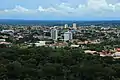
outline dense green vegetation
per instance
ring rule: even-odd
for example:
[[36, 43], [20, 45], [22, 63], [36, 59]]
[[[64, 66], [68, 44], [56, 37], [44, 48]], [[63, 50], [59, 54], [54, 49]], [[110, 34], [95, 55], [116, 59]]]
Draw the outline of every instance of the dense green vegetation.
[[22, 49], [16, 48], [8, 48], [10, 49], [4, 48], [0, 49], [0, 80], [120, 80], [120, 60], [114, 60], [113, 58], [109, 57], [104, 57], [104, 58], [97, 55], [93, 56], [93, 55], [84, 54], [84, 52], [83, 51], [79, 49], [61, 48], [56, 49], [41, 47], [35, 47], [33, 48]]

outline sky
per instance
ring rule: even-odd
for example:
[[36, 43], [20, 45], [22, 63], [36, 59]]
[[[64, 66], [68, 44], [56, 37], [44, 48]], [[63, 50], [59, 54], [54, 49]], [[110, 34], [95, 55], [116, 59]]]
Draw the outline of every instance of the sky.
[[0, 11], [0, 19], [18, 19], [35, 20], [119, 20], [120, 18], [120, 0], [1, 0]]

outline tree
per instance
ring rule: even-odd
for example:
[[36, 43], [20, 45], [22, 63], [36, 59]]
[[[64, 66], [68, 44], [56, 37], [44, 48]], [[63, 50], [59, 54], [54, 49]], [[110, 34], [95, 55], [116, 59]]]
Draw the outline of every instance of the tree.
[[57, 48], [55, 49], [47, 47], [30, 47], [25, 49], [15, 48], [6, 48], [0, 49], [0, 79], [3, 80], [62, 80], [60, 79], [67, 80], [119, 80], [120, 78], [119, 73], [120, 75], [120, 70], [119, 66], [120, 66], [119, 62], [120, 60], [118, 58], [117, 60], [112, 58], [113, 57], [101, 57], [97, 55], [94, 55], [84, 54], [83, 50], [79, 49], [80, 48], [72, 49], [68, 47], [66, 48]]

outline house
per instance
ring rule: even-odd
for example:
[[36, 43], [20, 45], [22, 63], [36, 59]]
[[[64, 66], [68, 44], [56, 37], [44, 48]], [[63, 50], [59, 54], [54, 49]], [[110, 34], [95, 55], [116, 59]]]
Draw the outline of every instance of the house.
[[112, 52], [110, 51], [106, 51], [102, 50], [102, 52], [99, 52], [99, 55], [103, 57], [108, 56], [112, 56]]
[[9, 47], [11, 47], [12, 43], [8, 42], [0, 42], [0, 48]]
[[116, 57], [120, 57], [120, 52], [116, 52], [111, 56]]
[[54, 47], [61, 48], [69, 45], [66, 43], [53, 43], [55, 44], [50, 44], [49, 47]]
[[5, 42], [7, 40], [3, 39], [0, 39], [0, 42]]
[[97, 51], [85, 50], [84, 52], [89, 54], [93, 54], [97, 53]]
[[14, 33], [14, 30], [2, 30], [1, 33]]
[[41, 46], [45, 46], [45, 41], [40, 41], [36, 43], [35, 42], [35, 46], [38, 46], [36, 47]]
[[120, 48], [116, 48], [115, 51], [120, 52]]
[[71, 45], [70, 47], [74, 48], [78, 48], [80, 46], [78, 45]]

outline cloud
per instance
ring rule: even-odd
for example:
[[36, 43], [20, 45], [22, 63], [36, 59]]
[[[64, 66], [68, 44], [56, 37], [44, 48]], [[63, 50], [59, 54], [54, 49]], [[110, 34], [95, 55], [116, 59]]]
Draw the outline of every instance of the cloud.
[[77, 17], [85, 17], [83, 16], [88, 17], [120, 17], [119, 12], [120, 14], [120, 3], [110, 4], [106, 2], [108, 1], [104, 0], [88, 0], [86, 4], [80, 4], [76, 6], [72, 5], [68, 3], [55, 4], [55, 5], [45, 8], [41, 6], [40, 6], [36, 9], [28, 9], [23, 7], [19, 5], [18, 5], [13, 9], [9, 9], [1, 10], [0, 13], [8, 13], [6, 14], [12, 13], [16, 14], [18, 13], [27, 14], [31, 14], [35, 13], [33, 14], [47, 15], [58, 16]]
[[28, 9], [23, 7], [19, 5], [16, 5], [14, 9], [9, 9], [1, 10], [0, 13], [13, 14], [11, 13], [15, 14], [16, 13], [27, 14], [36, 12], [36, 10]]
[[19, 6], [17, 6], [11, 11], [20, 12], [28, 12], [29, 10], [25, 8], [18, 5]]
[[44, 7], [39, 6], [37, 10], [41, 12], [58, 12], [58, 10], [52, 7], [46, 8], [42, 8]]
[[89, 0], [87, 4], [87, 6], [93, 9], [106, 8], [108, 5], [106, 1], [107, 0]]
[[28, 12], [29, 10], [25, 8], [20, 6], [21, 5], [17, 5], [17, 7], [16, 5], [14, 9], [5, 9], [4, 12]]

